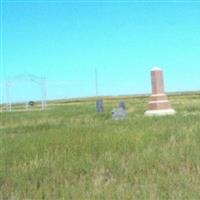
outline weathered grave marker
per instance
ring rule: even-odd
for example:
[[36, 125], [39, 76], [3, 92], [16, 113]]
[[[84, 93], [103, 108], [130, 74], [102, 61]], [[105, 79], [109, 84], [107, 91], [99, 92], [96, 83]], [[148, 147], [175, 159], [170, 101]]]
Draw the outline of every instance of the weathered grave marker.
[[126, 107], [124, 102], [122, 101], [120, 101], [117, 108], [113, 109], [112, 114], [112, 118], [115, 120], [120, 120], [125, 118], [126, 116]]
[[98, 113], [103, 112], [104, 108], [103, 107], [103, 99], [97, 99], [96, 102], [96, 112]]
[[153, 68], [151, 71], [152, 92], [149, 103], [149, 110], [145, 112], [146, 117], [147, 116], [162, 115], [173, 115], [175, 114], [175, 110], [172, 109], [167, 97], [165, 93], [164, 92], [164, 86], [163, 75], [163, 71], [159, 68]]
[[120, 101], [118, 105], [118, 108], [124, 108], [122, 109], [126, 110], [125, 102], [124, 101]]

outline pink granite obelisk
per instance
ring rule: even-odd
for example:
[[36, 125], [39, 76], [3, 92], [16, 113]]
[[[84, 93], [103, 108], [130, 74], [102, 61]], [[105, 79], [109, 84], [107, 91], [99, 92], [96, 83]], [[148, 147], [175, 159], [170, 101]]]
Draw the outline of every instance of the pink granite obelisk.
[[145, 113], [146, 116], [163, 115], [173, 115], [176, 113], [175, 110], [172, 109], [164, 90], [163, 71], [159, 68], [156, 67], [151, 70], [151, 74], [152, 90], [152, 94], [150, 98], [149, 105], [149, 109]]

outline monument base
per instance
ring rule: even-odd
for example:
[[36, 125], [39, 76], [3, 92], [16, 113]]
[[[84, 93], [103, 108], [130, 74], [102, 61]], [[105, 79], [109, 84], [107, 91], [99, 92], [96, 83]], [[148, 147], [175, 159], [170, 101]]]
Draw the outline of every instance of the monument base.
[[171, 115], [175, 115], [176, 113], [176, 111], [172, 109], [165, 109], [161, 110], [149, 110], [145, 112], [145, 116], [160, 116]]

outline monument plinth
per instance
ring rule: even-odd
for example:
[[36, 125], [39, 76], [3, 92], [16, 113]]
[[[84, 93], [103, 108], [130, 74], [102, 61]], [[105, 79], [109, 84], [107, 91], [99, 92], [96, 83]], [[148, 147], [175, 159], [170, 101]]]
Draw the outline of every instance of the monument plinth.
[[145, 113], [146, 116], [163, 115], [173, 115], [175, 114], [175, 110], [172, 109], [167, 97], [164, 91], [164, 87], [163, 72], [160, 68], [153, 68], [151, 71], [151, 76], [152, 90], [152, 94], [150, 98], [149, 105], [149, 109]]

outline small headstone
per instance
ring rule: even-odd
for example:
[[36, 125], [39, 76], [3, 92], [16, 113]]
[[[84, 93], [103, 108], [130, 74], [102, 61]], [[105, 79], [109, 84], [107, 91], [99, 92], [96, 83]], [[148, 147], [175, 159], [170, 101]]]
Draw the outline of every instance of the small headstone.
[[113, 109], [112, 114], [112, 118], [115, 120], [121, 120], [125, 118], [126, 116], [126, 110], [125, 103], [122, 101], [120, 101], [117, 108]]
[[103, 112], [103, 99], [97, 99], [96, 102], [96, 112], [98, 113]]
[[125, 102], [124, 101], [120, 101], [118, 105], [118, 108], [122, 108], [122, 109], [126, 110]]

